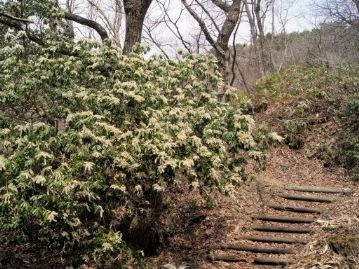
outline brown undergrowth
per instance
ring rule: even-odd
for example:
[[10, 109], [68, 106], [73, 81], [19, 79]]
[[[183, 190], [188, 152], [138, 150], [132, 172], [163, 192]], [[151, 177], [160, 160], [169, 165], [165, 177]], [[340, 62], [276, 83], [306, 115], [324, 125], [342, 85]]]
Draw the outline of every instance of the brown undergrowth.
[[[358, 184], [350, 180], [343, 169], [337, 167], [331, 168], [325, 168], [319, 160], [308, 159], [302, 152], [289, 149], [285, 146], [276, 148], [270, 148], [268, 152], [268, 162], [266, 171], [253, 175], [257, 179], [245, 183], [237, 189], [237, 193], [232, 197], [227, 197], [217, 193], [212, 197], [216, 200], [216, 207], [207, 209], [205, 201], [200, 202], [199, 197], [185, 190], [172, 201], [173, 233], [159, 255], [145, 259], [146, 268], [160, 268], [160, 265], [170, 263], [177, 266], [186, 265], [190, 268], [201, 268], [205, 269], [224, 268], [241, 269], [258, 268], [253, 265], [248, 265], [241, 263], [212, 262], [206, 258], [209, 253], [216, 250], [220, 244], [235, 242], [241, 231], [247, 229], [253, 215], [261, 213], [269, 198], [275, 194], [276, 188], [267, 189], [260, 195], [261, 191], [258, 187], [258, 182], [262, 182], [280, 186], [291, 184], [326, 186], [340, 186], [358, 190]], [[347, 218], [359, 217], [358, 191], [352, 197], [344, 196], [339, 202], [332, 205], [325, 205], [325, 213], [315, 225], [318, 232], [310, 237], [310, 243], [300, 250], [298, 264], [292, 268], [312, 268], [308, 266], [317, 262], [313, 257], [317, 257], [314, 246], [322, 246], [330, 238], [338, 233], [338, 229], [328, 229], [328, 223], [335, 223], [341, 227], [347, 227], [340, 230], [342, 235], [350, 235], [347, 225]], [[241, 257], [246, 258], [246, 254], [240, 253]]]

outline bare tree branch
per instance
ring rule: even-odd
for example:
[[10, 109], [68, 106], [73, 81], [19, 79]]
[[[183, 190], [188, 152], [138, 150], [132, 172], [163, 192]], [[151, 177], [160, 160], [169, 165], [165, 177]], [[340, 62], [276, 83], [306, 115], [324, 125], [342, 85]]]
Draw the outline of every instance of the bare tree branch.
[[194, 1], [202, 8], [202, 9], [205, 13], [210, 19], [212, 23], [219, 34], [220, 30], [219, 27], [214, 18], [210, 13], [205, 7], [204, 5], [197, 0]]
[[24, 31], [26, 32], [29, 39], [34, 42], [41, 46], [44, 46], [44, 44], [43, 40], [30, 30], [26, 29], [27, 28], [23, 26], [23, 24], [18, 21], [11, 20], [7, 20], [3, 18], [0, 17], [0, 24], [2, 24], [19, 31]]
[[6, 13], [0, 11], [0, 17], [3, 16], [1, 17], [5, 17], [12, 20], [21, 22], [22, 23], [28, 24], [29, 23], [33, 23], [33, 21], [29, 19], [25, 18], [16, 17]]
[[[245, 88], [248, 93], [250, 92], [246, 79], [242, 70], [237, 60], [237, 56], [236, 39], [237, 34], [241, 21], [239, 20], [236, 27], [234, 32], [232, 45], [233, 49], [232, 64], [231, 69], [232, 75], [232, 79], [230, 83], [231, 86], [233, 86], [236, 78], [235, 66], [237, 69], [241, 77], [243, 84]], [[244, 9], [244, 5], [242, 5], [242, 10], [241, 8], [240, 17], [242, 14]]]
[[[162, 53], [167, 59], [171, 59], [170, 58], [166, 52], [163, 48], [163, 44], [160, 43], [153, 35], [153, 28], [151, 29], [148, 25], [144, 24], [144, 31], [147, 35], [149, 39]], [[146, 40], [145, 36], [144, 39]], [[157, 24], [156, 26], [158, 26]]]
[[217, 43], [212, 37], [205, 23], [185, 0], [181, 0], [182, 4], [184, 5], [187, 10], [191, 15], [197, 22], [202, 30], [207, 40], [211, 45], [211, 46], [215, 48], [218, 53], [225, 57], [225, 52]]
[[87, 1], [99, 14], [101, 19], [106, 27], [108, 31], [111, 35], [116, 45], [120, 47], [121, 46], [121, 42], [120, 31], [122, 25], [123, 11], [123, 7], [122, 0], [114, 0], [112, 5], [111, 10], [113, 17], [112, 19], [106, 11], [107, 11], [108, 7], [106, 9], [100, 6], [98, 2], [98, 1], [91, 0], [87, 0]]
[[65, 19], [73, 21], [82, 25], [87, 26], [95, 30], [100, 36], [102, 40], [103, 41], [109, 38], [107, 31], [104, 28], [104, 27], [95, 21], [91, 20], [75, 14], [65, 11], [64, 13], [65, 17]]
[[[171, 19], [171, 17], [168, 13], [167, 9], [162, 5], [163, 9], [163, 13], [164, 12], [167, 19], [167, 20], [164, 21], [169, 30], [173, 33], [176, 38], [180, 40], [182, 44], [187, 51], [188, 53], [192, 53], [191, 49], [191, 45], [190, 42], [186, 41], [181, 32], [178, 25], [179, 21], [182, 16], [184, 10], [182, 8], [176, 20], [175, 21]], [[175, 29], [175, 32], [169, 24], [168, 22], [168, 20]], [[156, 2], [159, 3], [159, 1]]]

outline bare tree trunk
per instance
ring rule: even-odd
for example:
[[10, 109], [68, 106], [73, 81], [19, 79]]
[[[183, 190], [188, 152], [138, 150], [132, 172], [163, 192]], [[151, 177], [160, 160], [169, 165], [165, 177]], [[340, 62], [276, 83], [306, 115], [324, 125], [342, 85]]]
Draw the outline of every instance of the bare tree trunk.
[[359, 11], [359, 0], [353, 0], [353, 2], [355, 3], [358, 13]]
[[254, 18], [255, 14], [254, 13], [249, 6], [249, 4], [247, 0], [244, 0], [244, 3], [250, 27], [251, 36], [252, 42], [252, 46], [254, 49], [255, 59], [260, 73], [260, 77], [264, 75], [263, 65], [258, 46], [258, 33], [255, 19]]
[[[232, 78], [230, 82], [230, 85], [233, 86], [236, 79], [235, 65], [237, 68], [239, 73], [242, 80], [244, 86], [247, 92], [250, 92], [246, 79], [242, 70], [237, 61], [237, 55], [236, 38], [239, 27], [241, 23], [241, 20], [239, 19], [233, 35], [232, 45], [233, 49], [231, 72], [232, 74]], [[244, 5], [242, 5], [240, 13], [239, 18], [241, 18], [244, 10]]]
[[224, 83], [227, 84], [229, 83], [228, 63], [228, 53], [229, 47], [223, 49], [227, 52], [227, 53], [223, 54], [220, 52], [216, 51], [216, 56], [219, 70], [220, 70]]
[[255, 16], [257, 21], [257, 24], [259, 35], [260, 52], [263, 65], [263, 68], [265, 73], [272, 72], [274, 71], [274, 67], [272, 62], [270, 50], [269, 46], [266, 46], [266, 42], [265, 37], [264, 30], [261, 13], [261, 0], [257, 0], [257, 2], [254, 8], [255, 12]]
[[132, 50], [134, 45], [141, 42], [142, 32], [144, 20], [149, 7], [153, 0], [124, 0], [124, 8], [126, 16], [126, 31], [123, 52], [125, 55], [129, 54]]
[[271, 13], [272, 17], [272, 30], [271, 28], [272, 32], [272, 41], [274, 40], [275, 32], [275, 0], [272, 0], [272, 15]]
[[223, 25], [220, 30], [219, 35], [216, 42], [218, 46], [222, 50], [219, 54], [217, 51], [217, 57], [222, 73], [224, 82], [228, 85], [230, 81], [228, 64], [229, 64], [230, 53], [228, 43], [229, 45], [229, 40], [237, 24], [241, 11], [241, 0], [235, 0], [228, 11], [226, 20], [225, 20]]

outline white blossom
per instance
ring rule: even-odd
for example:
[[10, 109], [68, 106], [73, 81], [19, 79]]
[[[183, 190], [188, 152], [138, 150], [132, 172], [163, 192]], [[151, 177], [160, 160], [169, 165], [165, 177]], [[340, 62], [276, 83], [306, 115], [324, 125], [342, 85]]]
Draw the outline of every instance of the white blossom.
[[52, 211], [47, 215], [46, 220], [48, 220], [50, 222], [55, 222], [57, 221], [56, 218], [58, 215], [58, 213], [54, 211]]
[[5, 170], [5, 160], [4, 156], [0, 155], [0, 171]]
[[46, 182], [46, 178], [44, 176], [40, 175], [37, 175], [31, 179], [37, 184], [40, 184], [41, 185]]

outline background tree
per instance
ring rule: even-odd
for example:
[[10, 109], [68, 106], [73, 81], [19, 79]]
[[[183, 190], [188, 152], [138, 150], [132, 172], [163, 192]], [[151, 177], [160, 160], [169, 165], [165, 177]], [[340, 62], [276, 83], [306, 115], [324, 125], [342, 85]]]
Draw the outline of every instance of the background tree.
[[252, 40], [252, 45], [254, 49], [255, 55], [261, 75], [274, 71], [273, 63], [271, 58], [270, 47], [264, 33], [264, 24], [265, 18], [270, 6], [272, 5], [272, 1], [263, 2], [260, 0], [253, 0], [249, 1], [247, 0], [243, 0], [247, 16], [251, 34]]
[[355, 27], [358, 32], [359, 30], [359, 0], [325, 0], [316, 5], [322, 13], [323, 12], [326, 17], [331, 21], [342, 23], [344, 25], [348, 26]]
[[114, 0], [109, 2], [107, 1], [91, 0], [87, 0], [91, 7], [93, 7], [99, 19], [105, 27], [110, 36], [111, 36], [112, 40], [116, 46], [121, 47], [122, 38], [121, 35], [122, 34], [121, 30], [123, 22], [124, 11], [123, 10], [123, 0]]
[[222, 75], [225, 84], [229, 82], [229, 76], [228, 72], [229, 68], [229, 41], [238, 22], [240, 16], [242, 1], [240, 0], [234, 0], [231, 4], [225, 1], [217, 0], [206, 1], [204, 4], [200, 1], [196, 0], [189, 4], [186, 0], [180, 0], [190, 14], [196, 20], [208, 43], [211, 45], [215, 52]]

